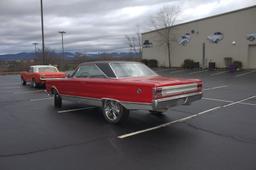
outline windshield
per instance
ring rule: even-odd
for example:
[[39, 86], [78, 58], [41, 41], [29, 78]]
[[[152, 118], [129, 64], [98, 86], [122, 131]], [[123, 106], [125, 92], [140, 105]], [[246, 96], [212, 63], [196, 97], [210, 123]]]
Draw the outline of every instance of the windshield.
[[39, 69], [38, 67], [38, 72], [58, 72], [57, 68], [53, 67], [40, 67]]
[[139, 63], [112, 63], [110, 64], [115, 73], [117, 77], [133, 77], [150, 76], [156, 76], [157, 74], [152, 70], [143, 64]]

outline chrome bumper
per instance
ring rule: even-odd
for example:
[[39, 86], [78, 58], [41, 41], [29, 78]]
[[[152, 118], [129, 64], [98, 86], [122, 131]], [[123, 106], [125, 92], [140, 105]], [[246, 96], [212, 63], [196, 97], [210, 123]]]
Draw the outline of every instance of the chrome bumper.
[[191, 102], [198, 100], [200, 100], [202, 97], [202, 92], [195, 92], [197, 93], [192, 93], [181, 95], [165, 98], [154, 100], [153, 99], [152, 103], [139, 103], [125, 102], [121, 102], [121, 103], [126, 109], [133, 110], [144, 110], [161, 111], [165, 111], [172, 107], [179, 105], [187, 105], [191, 104]]
[[173, 107], [179, 105], [187, 105], [191, 104], [191, 102], [198, 100], [200, 100], [202, 97], [202, 92], [195, 92], [197, 93], [192, 93], [188, 94], [180, 95], [166, 98], [154, 100], [152, 106], [153, 110], [158, 111], [166, 110], [171, 107]]
[[51, 80], [55, 80], [62, 79], [64, 78], [40, 78], [41, 81]]

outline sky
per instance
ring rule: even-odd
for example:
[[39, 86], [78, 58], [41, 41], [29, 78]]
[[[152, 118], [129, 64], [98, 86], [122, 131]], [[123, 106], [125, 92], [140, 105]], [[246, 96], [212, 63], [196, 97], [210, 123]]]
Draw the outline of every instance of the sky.
[[[65, 51], [86, 53], [99, 52], [128, 52], [129, 49], [124, 35], [132, 35], [136, 33], [138, 29], [142, 32], [153, 30], [150, 20], [160, 9], [166, 6], [178, 5], [181, 10], [177, 22], [181, 23], [218, 14], [227, 12], [254, 5], [256, 5], [256, 0], [43, 0], [44, 10], [44, 15], [45, 47], [57, 51], [61, 51], [61, 35], [57, 32], [65, 30], [64, 41]], [[37, 42], [40, 49], [41, 47], [41, 31], [40, 8], [40, 0], [0, 0], [0, 54], [12, 54], [22, 52], [34, 52], [34, 46], [32, 43]]]

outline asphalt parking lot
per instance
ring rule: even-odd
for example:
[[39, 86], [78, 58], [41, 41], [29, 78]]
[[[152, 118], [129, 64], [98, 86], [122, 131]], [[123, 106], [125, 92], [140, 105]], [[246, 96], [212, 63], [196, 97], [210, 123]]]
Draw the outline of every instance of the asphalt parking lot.
[[191, 78], [201, 78], [204, 82], [204, 98], [187, 106], [179, 106], [169, 110], [164, 116], [157, 117], [145, 111], [132, 111], [130, 117], [126, 123], [118, 126], [106, 123], [100, 112], [91, 107], [81, 104], [65, 102], [62, 108], [58, 110], [53, 107], [53, 100], [41, 89], [33, 89], [28, 86], [21, 86], [19, 76], [15, 75], [0, 76], [0, 170], [43, 170], [72, 169], [76, 170], [93, 169], [143, 169], [152, 170], [159, 169], [163, 170], [167, 169], [206, 170], [212, 169], [225, 170], [229, 169], [236, 170], [256, 170], [256, 70], [249, 70], [233, 73], [225, 71], [208, 71], [164, 70], [158, 69], [159, 74], [167, 76]]

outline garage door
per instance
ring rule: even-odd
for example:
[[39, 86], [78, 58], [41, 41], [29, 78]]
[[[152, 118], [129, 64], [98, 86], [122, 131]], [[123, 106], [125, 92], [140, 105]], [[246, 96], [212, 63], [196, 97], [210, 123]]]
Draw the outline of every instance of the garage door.
[[249, 66], [248, 64], [249, 68], [254, 69], [256, 69], [256, 45], [250, 45], [248, 51], [248, 60]]

